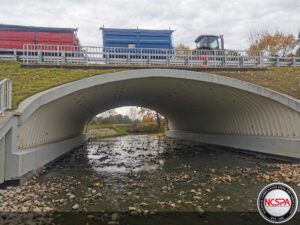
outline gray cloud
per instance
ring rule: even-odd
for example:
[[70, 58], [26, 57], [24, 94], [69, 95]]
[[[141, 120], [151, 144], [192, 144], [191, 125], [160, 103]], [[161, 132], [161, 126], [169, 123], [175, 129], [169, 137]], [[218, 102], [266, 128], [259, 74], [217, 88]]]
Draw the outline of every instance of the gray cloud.
[[245, 49], [248, 43], [248, 35], [251, 30], [263, 30], [267, 29], [273, 31], [277, 29], [287, 32], [297, 34], [300, 27], [300, 0], [250, 0], [166, 0], [88, 0], [84, 1], [78, 0], [25, 0], [0, 0], [0, 23], [45, 26], [70, 27], [75, 27], [79, 28], [78, 35], [83, 45], [102, 45], [101, 34], [98, 28], [104, 25], [107, 27], [114, 27], [133, 28], [137, 27], [144, 28], [166, 29], [170, 28], [176, 30], [174, 34], [174, 44], [183, 43], [193, 47], [194, 45], [193, 41], [200, 34], [224, 34], [226, 48]]

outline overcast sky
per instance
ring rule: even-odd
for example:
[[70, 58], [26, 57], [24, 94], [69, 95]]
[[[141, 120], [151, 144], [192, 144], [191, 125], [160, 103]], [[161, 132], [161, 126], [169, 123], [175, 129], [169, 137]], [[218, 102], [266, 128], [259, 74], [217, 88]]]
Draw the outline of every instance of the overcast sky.
[[248, 35], [250, 31], [257, 30], [269, 30], [273, 31], [277, 29], [289, 33], [298, 34], [300, 27], [300, 0], [189, 0], [81, 0], [0, 0], [0, 23], [40, 26], [67, 27], [73, 27], [79, 29], [78, 35], [82, 45], [89, 45], [102, 46], [102, 40], [101, 33], [98, 28], [102, 26], [120, 28], [168, 29], [170, 28], [175, 30], [173, 37], [174, 45], [182, 43], [193, 47], [195, 38], [201, 34], [224, 34], [225, 40], [225, 47], [233, 49], [243, 49], [247, 47], [248, 43]]

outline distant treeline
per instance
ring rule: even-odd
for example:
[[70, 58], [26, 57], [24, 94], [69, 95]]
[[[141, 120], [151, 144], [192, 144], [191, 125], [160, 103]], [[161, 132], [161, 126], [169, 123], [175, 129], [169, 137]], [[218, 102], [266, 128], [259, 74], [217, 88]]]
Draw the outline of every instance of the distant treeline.
[[103, 118], [104, 117], [97, 117], [93, 118], [90, 124], [126, 124], [139, 123], [142, 121], [138, 120], [131, 120], [128, 115], [116, 114], [118, 115], [111, 115], [107, 117]]

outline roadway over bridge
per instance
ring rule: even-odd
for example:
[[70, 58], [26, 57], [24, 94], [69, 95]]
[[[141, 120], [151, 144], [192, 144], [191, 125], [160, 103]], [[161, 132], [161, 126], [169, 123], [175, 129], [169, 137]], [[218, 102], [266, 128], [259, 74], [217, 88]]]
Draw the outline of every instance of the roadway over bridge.
[[113, 108], [124, 106], [141, 106], [157, 110], [169, 120], [169, 129], [166, 134], [170, 137], [192, 140], [213, 144], [267, 153], [284, 156], [300, 158], [300, 101], [296, 99], [262, 87], [242, 81], [222, 76], [182, 70], [164, 69], [143, 69], [139, 70], [131, 70], [96, 76], [84, 79], [50, 89], [28, 98], [21, 103], [13, 116], [5, 122], [0, 130], [0, 138], [5, 139], [5, 180], [18, 179], [26, 174], [39, 168], [70, 150], [82, 145], [86, 140], [84, 133], [88, 122], [97, 114]]

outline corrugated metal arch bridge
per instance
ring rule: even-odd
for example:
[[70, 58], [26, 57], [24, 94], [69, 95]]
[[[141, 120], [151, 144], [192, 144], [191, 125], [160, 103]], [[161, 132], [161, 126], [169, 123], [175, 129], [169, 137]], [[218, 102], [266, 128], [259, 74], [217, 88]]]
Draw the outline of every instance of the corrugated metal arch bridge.
[[23, 177], [21, 176], [35, 170], [86, 141], [84, 133], [88, 121], [99, 113], [116, 107], [137, 105], [150, 108], [158, 111], [168, 118], [170, 130], [166, 134], [171, 137], [198, 141], [213, 144], [292, 157], [300, 158], [300, 101], [296, 99], [259, 86], [238, 80], [221, 76], [183, 70], [161, 69], [143, 69], [141, 70], [130, 70], [91, 77], [53, 88], [35, 95], [22, 102], [15, 114], [6, 126], [8, 131], [6, 138], [7, 142], [5, 176], [6, 180]]

